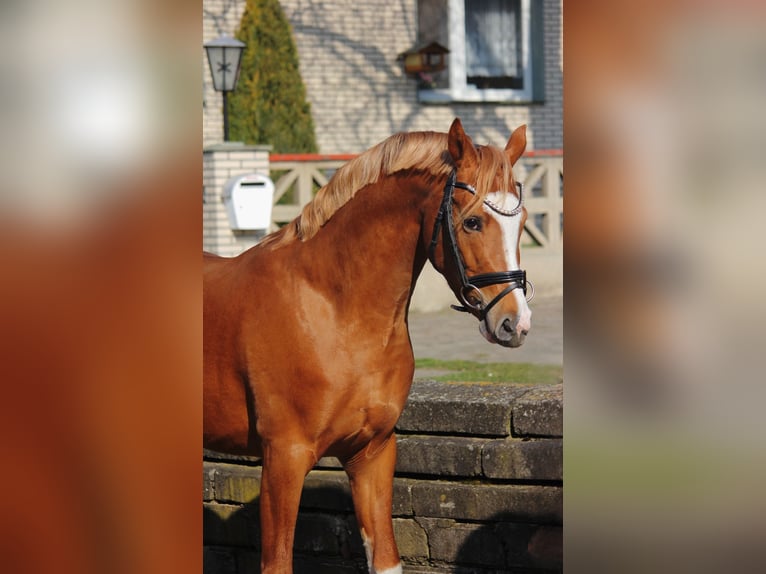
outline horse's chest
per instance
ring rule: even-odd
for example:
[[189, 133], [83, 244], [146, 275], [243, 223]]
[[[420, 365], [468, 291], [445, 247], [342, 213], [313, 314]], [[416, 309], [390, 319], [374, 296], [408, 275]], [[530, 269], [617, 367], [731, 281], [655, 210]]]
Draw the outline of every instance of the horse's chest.
[[387, 403], [378, 403], [362, 408], [365, 417], [361, 429], [364, 432], [373, 434], [386, 433], [391, 431], [401, 413], [401, 407], [393, 402]]
[[401, 413], [402, 408], [397, 402], [356, 403], [352, 409], [345, 410], [342, 418], [337, 420], [337, 432], [334, 433], [336, 437], [332, 450], [351, 453], [357, 452], [367, 446], [381, 441], [390, 435]]

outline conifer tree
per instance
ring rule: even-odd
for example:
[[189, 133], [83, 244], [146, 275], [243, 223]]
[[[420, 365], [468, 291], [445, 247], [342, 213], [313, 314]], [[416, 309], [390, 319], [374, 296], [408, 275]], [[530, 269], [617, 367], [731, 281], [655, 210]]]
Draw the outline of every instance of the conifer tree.
[[246, 44], [242, 59], [237, 89], [229, 96], [230, 136], [231, 141], [242, 141], [248, 144], [270, 144], [276, 153], [317, 152], [313, 122], [304, 84], [300, 75], [297, 52], [290, 27], [278, 0], [247, 0], [237, 38]]

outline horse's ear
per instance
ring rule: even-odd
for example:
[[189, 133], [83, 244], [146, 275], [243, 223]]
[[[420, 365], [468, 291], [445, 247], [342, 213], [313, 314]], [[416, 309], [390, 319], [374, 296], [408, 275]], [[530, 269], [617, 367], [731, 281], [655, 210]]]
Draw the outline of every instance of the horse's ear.
[[448, 150], [454, 162], [457, 167], [472, 167], [478, 164], [478, 154], [470, 138], [465, 133], [459, 118], [455, 118], [450, 128], [448, 136]]
[[515, 165], [520, 156], [524, 153], [526, 146], [526, 125], [522, 125], [515, 130], [511, 135], [505, 149], [511, 163], [511, 165]]

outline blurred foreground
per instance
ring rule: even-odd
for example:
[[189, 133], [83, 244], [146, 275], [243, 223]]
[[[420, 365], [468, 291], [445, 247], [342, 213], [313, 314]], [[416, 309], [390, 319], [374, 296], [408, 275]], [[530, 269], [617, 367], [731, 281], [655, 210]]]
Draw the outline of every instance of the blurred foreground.
[[0, 361], [2, 388], [0, 403], [0, 454], [3, 466], [0, 508], [0, 553], [5, 573], [156, 573], [201, 571], [201, 296], [199, 247], [201, 243], [201, 148], [199, 59], [202, 55], [199, 14], [181, 8], [180, 3], [28, 0], [3, 2], [0, 11], [0, 179]]
[[752, 572], [765, 562], [762, 534], [766, 529], [766, 500], [761, 493], [766, 477], [766, 425], [762, 410], [766, 398], [762, 362], [764, 306], [761, 300], [766, 280], [762, 255], [766, 140], [766, 40], [763, 2], [657, 2], [641, 3], [588, 1], [567, 4], [565, 11], [565, 157], [566, 165], [565, 450], [565, 563], [567, 572]]
[[[200, 21], [198, 11], [175, 3], [55, 2], [4, 2], [0, 22], [4, 58], [0, 63], [0, 262], [3, 266], [0, 300], [2, 391], [0, 426], [3, 477], [0, 522], [3, 572], [201, 572], [201, 334], [199, 254], [201, 236]], [[567, 572], [747, 572], [764, 564], [766, 454], [762, 355], [765, 277], [762, 250], [764, 224], [766, 53], [763, 2], [623, 2], [583, 0], [565, 6], [566, 289], [565, 330], [565, 568]]]

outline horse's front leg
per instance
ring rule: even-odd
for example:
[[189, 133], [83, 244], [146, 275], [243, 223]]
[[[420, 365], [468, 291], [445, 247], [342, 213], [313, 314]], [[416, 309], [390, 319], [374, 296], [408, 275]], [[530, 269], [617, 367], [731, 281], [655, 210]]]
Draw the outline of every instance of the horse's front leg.
[[292, 574], [294, 533], [301, 493], [305, 477], [315, 462], [315, 454], [308, 446], [285, 442], [272, 442], [263, 446], [263, 466], [260, 501], [262, 554], [261, 559], [261, 574]]
[[396, 460], [396, 441], [393, 433], [383, 445], [373, 452], [368, 447], [345, 463], [345, 469], [349, 476], [356, 516], [360, 527], [367, 558], [370, 574], [402, 574], [400, 559], [394, 536], [391, 513], [392, 504], [393, 477]]

